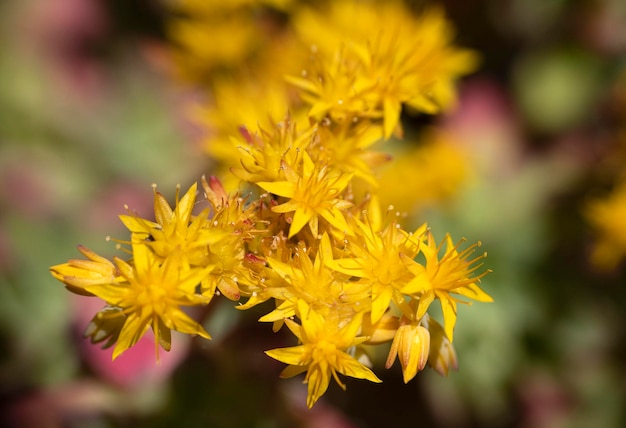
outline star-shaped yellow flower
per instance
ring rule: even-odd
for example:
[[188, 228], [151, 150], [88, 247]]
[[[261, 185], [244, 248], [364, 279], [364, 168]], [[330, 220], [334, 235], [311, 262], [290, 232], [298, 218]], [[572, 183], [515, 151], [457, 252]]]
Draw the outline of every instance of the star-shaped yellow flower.
[[432, 7], [415, 16], [402, 1], [360, 2], [336, 0], [322, 10], [304, 9], [294, 17], [294, 26], [306, 44], [314, 46], [311, 64], [301, 76], [289, 76], [288, 81], [300, 90], [302, 99], [310, 106], [310, 116], [319, 121], [326, 117], [337, 123], [356, 116], [361, 120], [382, 119], [385, 138], [401, 130], [399, 120], [403, 105], [419, 112], [434, 113], [453, 107], [456, 99], [455, 82], [459, 77], [475, 70], [479, 58], [475, 52], [458, 48], [452, 42], [454, 33], [451, 25], [440, 8]]
[[365, 341], [368, 337], [356, 337], [361, 323], [361, 315], [357, 314], [353, 319], [344, 326], [340, 326], [336, 318], [321, 316], [310, 308], [305, 302], [299, 300], [297, 312], [302, 324], [300, 325], [289, 319], [285, 320], [288, 327], [298, 338], [302, 345], [265, 351], [268, 356], [290, 365], [280, 375], [284, 378], [291, 377], [303, 372], [307, 372], [304, 382], [308, 384], [308, 391], [307, 404], [309, 408], [327, 391], [331, 375], [344, 391], [345, 386], [338, 377], [338, 373], [351, 377], [378, 382], [382, 382], [371, 370], [363, 365], [348, 353], [348, 349]]
[[596, 267], [607, 270], [614, 269], [623, 259], [626, 254], [626, 226], [623, 219], [626, 218], [626, 183], [621, 183], [615, 187], [610, 195], [602, 199], [596, 199], [589, 202], [586, 207], [585, 214], [589, 222], [595, 231], [596, 238], [591, 255], [591, 260]]
[[192, 212], [196, 203], [197, 183], [193, 183], [183, 197], [179, 199], [179, 192], [177, 188], [175, 206], [173, 210], [163, 195], [155, 190], [154, 195], [154, 213], [156, 222], [141, 218], [136, 215], [123, 215], [119, 216], [126, 227], [138, 238], [146, 240], [146, 245], [150, 246], [156, 255], [163, 260], [174, 254], [180, 258], [181, 267], [185, 269], [191, 266], [206, 266], [208, 262], [208, 246], [223, 236], [208, 231], [209, 215], [208, 208], [194, 216]]
[[340, 198], [342, 193], [352, 178], [353, 174], [333, 171], [325, 166], [316, 165], [306, 152], [302, 152], [302, 159], [300, 175], [284, 161], [282, 165], [287, 181], [281, 181], [256, 183], [263, 189], [275, 195], [290, 199], [286, 202], [271, 209], [275, 212], [282, 213], [294, 212], [289, 232], [289, 237], [293, 236], [308, 224], [313, 236], [318, 236], [318, 226], [320, 217], [342, 232], [350, 234], [351, 231], [341, 211], [353, 205], [352, 203]]
[[412, 259], [416, 256], [419, 250], [419, 238], [426, 229], [426, 224], [422, 225], [411, 235], [398, 227], [396, 223], [390, 224], [381, 231], [376, 229], [373, 223], [368, 218], [366, 223], [356, 219], [355, 238], [349, 239], [348, 247], [351, 253], [351, 257], [326, 261], [327, 265], [337, 271], [355, 277], [360, 278], [360, 282], [368, 284], [371, 288], [371, 323], [377, 323], [388, 309], [392, 300], [404, 299], [399, 293], [414, 277], [406, 266], [402, 256]]
[[163, 264], [150, 248], [140, 241], [135, 240], [132, 244], [133, 255], [132, 264], [115, 257], [114, 262], [125, 281], [85, 286], [85, 290], [102, 299], [109, 305], [121, 309], [126, 318], [113, 353], [114, 359], [137, 342], [150, 326], [155, 334], [155, 349], [158, 359], [158, 345], [169, 351], [171, 342], [171, 329], [184, 333], [196, 334], [210, 340], [209, 335], [202, 326], [190, 318], [179, 306], [205, 305], [209, 299], [195, 293], [196, 287], [207, 273], [207, 269], [198, 268], [182, 270], [176, 257], [166, 259]]
[[[425, 245], [421, 245], [421, 252], [425, 258], [425, 265], [420, 264], [406, 257], [407, 266], [415, 276], [407, 286], [401, 291], [405, 294], [412, 295], [419, 299], [415, 319], [421, 319], [435, 298], [440, 300], [443, 313], [445, 334], [452, 343], [453, 337], [453, 332], [457, 316], [457, 303], [470, 303], [451, 296], [452, 293], [467, 297], [482, 302], [493, 302], [492, 298], [477, 285], [482, 277], [489, 273], [489, 270], [474, 276], [474, 272], [481, 267], [482, 263], [475, 264], [487, 256], [484, 253], [472, 259], [468, 260], [480, 244], [480, 242], [474, 244], [459, 253], [458, 248], [460, 243], [455, 246], [449, 233], [441, 243], [437, 245], [431, 232], [427, 231]], [[440, 259], [439, 255], [445, 242], [446, 246], [445, 252]]]

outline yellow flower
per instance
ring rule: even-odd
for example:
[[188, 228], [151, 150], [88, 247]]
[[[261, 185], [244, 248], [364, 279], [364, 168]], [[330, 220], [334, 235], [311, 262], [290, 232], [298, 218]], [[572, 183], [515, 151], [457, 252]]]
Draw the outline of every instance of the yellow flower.
[[589, 202], [586, 208], [585, 214], [593, 229], [595, 229], [597, 236], [591, 257], [593, 264], [600, 268], [609, 270], [614, 268], [623, 258], [626, 253], [626, 225], [623, 220], [626, 219], [626, 184], [619, 184], [609, 196], [603, 199], [597, 199]]
[[71, 259], [68, 263], [52, 266], [50, 269], [52, 276], [65, 284], [67, 289], [76, 294], [91, 296], [94, 295], [87, 290], [87, 287], [101, 284], [112, 284], [118, 282], [125, 281], [116, 267], [112, 262], [79, 244], [78, 249], [88, 260]]
[[[341, 124], [348, 122], [354, 118], [358, 120], [369, 119], [380, 119], [383, 115], [377, 108], [376, 96], [371, 93], [372, 87], [364, 79], [360, 79], [361, 65], [350, 60], [349, 56], [342, 50], [332, 53], [325, 54], [314, 49], [313, 56], [317, 60], [300, 76], [287, 75], [286, 80], [300, 90], [300, 95], [303, 101], [310, 106], [309, 116], [319, 122], [326, 117]], [[342, 41], [338, 40], [336, 44], [340, 45]]]
[[[241, 169], [242, 150], [253, 150], [257, 147], [256, 142], [265, 145], [260, 139], [271, 138], [282, 130], [274, 128], [283, 120], [288, 109], [287, 83], [282, 82], [282, 78], [260, 80], [259, 78], [236, 78], [230, 77], [216, 78], [211, 91], [210, 102], [194, 106], [191, 111], [192, 118], [198, 125], [206, 129], [203, 145], [209, 156], [222, 164], [225, 173], [230, 168]], [[289, 119], [284, 123], [288, 128], [293, 123], [308, 125], [305, 114], [299, 114], [289, 107]], [[283, 152], [289, 145], [279, 143]], [[262, 130], [259, 136], [253, 136], [256, 129]], [[223, 179], [230, 175], [222, 175]], [[238, 108], [231, 108], [234, 104]], [[260, 98], [263, 102], [259, 103]]]
[[371, 370], [360, 363], [347, 352], [348, 349], [365, 341], [367, 337], [357, 337], [357, 333], [360, 326], [360, 315], [356, 316], [345, 325], [340, 326], [335, 319], [320, 316], [305, 303], [299, 300], [297, 313], [301, 321], [301, 326], [289, 319], [285, 320], [289, 328], [300, 341], [302, 345], [265, 351], [268, 356], [290, 365], [282, 371], [281, 377], [291, 377], [303, 372], [307, 372], [304, 382], [308, 384], [308, 391], [307, 404], [310, 409], [325, 392], [332, 376], [341, 388], [345, 390], [345, 386], [338, 377], [338, 373], [352, 377], [377, 382], [382, 382]]
[[352, 281], [346, 276], [335, 272], [328, 267], [325, 261], [332, 258], [332, 249], [329, 237], [325, 232], [321, 239], [318, 250], [313, 261], [303, 245], [299, 245], [294, 251], [294, 256], [287, 264], [271, 257], [267, 259], [268, 264], [272, 271], [282, 279], [282, 283], [274, 285], [273, 295], [278, 300], [282, 301], [274, 311], [262, 317], [260, 321], [276, 321], [295, 316], [298, 303], [304, 301], [321, 316], [342, 319], [350, 318], [357, 312], [368, 310], [368, 306], [362, 302], [361, 296], [365, 297], [364, 287]]
[[431, 8], [415, 17], [401, 1], [371, 2], [335, 1], [321, 11], [305, 10], [294, 18], [296, 28], [306, 45], [313, 46], [318, 60], [304, 76], [290, 76], [289, 81], [304, 91], [303, 99], [311, 105], [311, 116], [319, 119], [327, 115], [333, 120], [342, 121], [345, 117], [356, 116], [367, 118], [383, 117], [384, 137], [390, 137], [398, 125], [402, 104], [420, 112], [434, 113], [453, 107], [455, 102], [454, 80], [472, 71], [477, 65], [477, 55], [473, 52], [454, 47], [451, 43], [453, 36], [452, 26], [445, 18], [441, 8]]
[[391, 160], [388, 154], [368, 149], [383, 138], [382, 128], [373, 123], [357, 120], [356, 122], [350, 121], [346, 123], [322, 125], [318, 127], [319, 144], [310, 146], [310, 150], [314, 153], [319, 162], [329, 164], [343, 172], [354, 173], [354, 177], [362, 179], [371, 188], [377, 188], [379, 183], [372, 169]]
[[215, 14], [172, 20], [168, 24], [168, 32], [179, 49], [171, 52], [176, 66], [176, 71], [183, 79], [197, 82], [206, 79], [209, 73], [213, 73], [217, 70], [236, 66], [246, 61], [255, 50], [258, 39], [258, 34], [255, 30], [256, 23], [250, 14], [242, 13], [215, 13]]
[[413, 234], [414, 238], [395, 223], [390, 224], [381, 231], [377, 230], [368, 219], [368, 224], [356, 219], [355, 237], [348, 239], [351, 256], [326, 262], [332, 269], [357, 278], [361, 278], [360, 282], [367, 284], [371, 287], [372, 310], [371, 317], [372, 324], [378, 322], [389, 307], [391, 301], [400, 301], [404, 299], [399, 293], [413, 277], [410, 270], [406, 266], [402, 256], [412, 259], [416, 256], [419, 250], [419, 243], [417, 239], [426, 231], [426, 224], [419, 227]]
[[[480, 244], [479, 242], [460, 252], [456, 251], [463, 240], [455, 246], [449, 233], [438, 247], [432, 234], [428, 231], [425, 240], [425, 245], [421, 245], [420, 249], [425, 259], [425, 265], [420, 264], [409, 258], [405, 258], [408, 267], [415, 276], [407, 286], [401, 291], [405, 294], [415, 296], [419, 301], [415, 319], [420, 319], [425, 315], [428, 308], [435, 298], [440, 300], [444, 318], [445, 334], [452, 343], [453, 337], [453, 332], [457, 316], [456, 303], [470, 303], [458, 299], [450, 295], [453, 293], [483, 302], [493, 302], [492, 298], [488, 295], [477, 285], [482, 277], [488, 274], [489, 270], [474, 276], [474, 272], [481, 267], [483, 263], [475, 264], [486, 256], [484, 253], [472, 259], [468, 260]], [[446, 247], [443, 256], [439, 259], [439, 254], [442, 250], [445, 242]]]
[[272, 125], [269, 131], [259, 128], [258, 133], [252, 133], [246, 128], [240, 128], [241, 138], [233, 139], [233, 143], [237, 146], [239, 157], [237, 161], [237, 166], [233, 166], [233, 173], [241, 179], [255, 183], [267, 181], [279, 181], [284, 179], [284, 173], [283, 164], [294, 165], [299, 161], [299, 153], [307, 148], [317, 131], [317, 125], [309, 126], [301, 133], [297, 128], [298, 124], [288, 115], [284, 121]]
[[167, 32], [175, 47], [171, 52], [178, 75], [193, 82], [203, 82], [217, 71], [236, 69], [251, 60], [255, 54], [264, 49], [271, 41], [271, 15], [262, 13], [267, 6], [284, 9], [291, 0], [231, 0], [223, 2], [196, 0], [179, 0], [173, 6], [173, 13], [167, 24]]
[[300, 231], [307, 223], [314, 237], [318, 235], [318, 224], [320, 216], [341, 232], [350, 234], [351, 230], [344, 217], [343, 210], [351, 206], [351, 202], [339, 198], [354, 174], [348, 173], [338, 173], [324, 166], [316, 165], [307, 153], [303, 151], [300, 175], [283, 161], [282, 166], [287, 180], [283, 181], [256, 183], [263, 189], [275, 195], [289, 198], [289, 201], [271, 208], [273, 212], [284, 213], [294, 212], [289, 232], [290, 238]]
[[196, 216], [191, 214], [196, 202], [197, 185], [195, 182], [183, 197], [179, 199], [179, 188], [176, 193], [176, 204], [173, 210], [163, 195], [155, 190], [154, 195], [154, 206], [155, 222], [141, 218], [135, 215], [119, 215], [124, 224], [137, 238], [144, 239], [146, 244], [150, 246], [156, 255], [162, 259], [175, 255], [180, 258], [181, 268], [186, 269], [192, 266], [207, 266], [208, 246], [221, 237], [214, 233], [210, 233], [207, 227], [209, 210], [205, 209]]
[[[467, 153], [463, 152], [460, 145], [447, 134], [439, 130], [429, 130], [417, 141], [397, 145], [397, 150], [390, 150], [392, 161], [380, 167], [378, 176], [380, 189], [386, 189], [379, 194], [382, 206], [394, 205], [395, 209], [403, 213], [413, 213], [417, 210], [432, 206], [437, 206], [449, 200], [461, 189], [463, 184], [471, 177]], [[419, 168], [419, 174], [415, 173]]]
[[142, 242], [135, 240], [132, 244], [133, 260], [132, 265], [118, 258], [113, 259], [125, 282], [104, 283], [87, 286], [84, 288], [94, 295], [104, 300], [107, 304], [120, 309], [126, 318], [113, 353], [114, 359], [137, 342], [150, 326], [155, 334], [155, 351], [158, 359], [158, 345], [169, 351], [171, 342], [171, 330], [189, 334], [196, 334], [210, 340], [209, 335], [201, 325], [191, 319], [179, 306], [204, 305], [210, 300], [195, 293], [196, 288], [208, 271], [204, 269], [181, 269], [177, 258], [169, 258], [161, 263], [161, 259]]

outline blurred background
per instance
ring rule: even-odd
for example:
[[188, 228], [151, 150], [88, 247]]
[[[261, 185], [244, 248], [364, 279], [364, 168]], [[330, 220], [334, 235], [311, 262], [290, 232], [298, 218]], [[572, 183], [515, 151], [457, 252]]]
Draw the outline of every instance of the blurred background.
[[[205, 325], [215, 340], [208, 343], [181, 338], [157, 366], [152, 344], [143, 342], [112, 363], [109, 352], [82, 340], [82, 332], [100, 304], [70, 294], [49, 273], [49, 267], [79, 256], [75, 246], [80, 243], [108, 257], [117, 253], [105, 236], [126, 237], [117, 215], [124, 213], [124, 204], [148, 218], [152, 211], [152, 182], [172, 201], [177, 183], [185, 188], [204, 174], [212, 174], [213, 163], [201, 145], [206, 129], [192, 119], [192, 106], [205, 95], [176, 75], [167, 52], [172, 40], [173, 1], [141, 0], [6, 0], [0, 4], [0, 419], [2, 426], [29, 427], [373, 427], [412, 424], [429, 427], [626, 427], [626, 271], [622, 261], [626, 248], [626, 180], [626, 2], [619, 0], [492, 0], [440, 1], [457, 29], [456, 44], [481, 52], [481, 68], [459, 83], [459, 108], [443, 116], [402, 116], [407, 133], [423, 124], [440, 126], [454, 142], [467, 173], [433, 201], [419, 206], [417, 221], [427, 221], [439, 237], [449, 230], [455, 239], [482, 240], [491, 272], [481, 284], [496, 302], [460, 308], [455, 340], [460, 368], [445, 378], [428, 369], [405, 386], [399, 367], [375, 369], [384, 382], [380, 385], [349, 379], [346, 393], [333, 384], [313, 410], [306, 410], [301, 378], [279, 380], [281, 365], [265, 356], [262, 351], [285, 345], [269, 326], [257, 323], [259, 313], [233, 311], [231, 301], [212, 305]], [[245, 2], [269, 9], [273, 20], [286, 20], [285, 1]], [[449, 159], [418, 155], [436, 173]], [[267, 15], [255, 9], [252, 18], [263, 21]]]

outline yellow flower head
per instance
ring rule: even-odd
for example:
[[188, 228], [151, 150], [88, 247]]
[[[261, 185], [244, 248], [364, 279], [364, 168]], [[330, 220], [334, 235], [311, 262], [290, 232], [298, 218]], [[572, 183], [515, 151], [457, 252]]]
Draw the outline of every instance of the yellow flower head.
[[180, 78], [194, 82], [206, 82], [216, 72], [236, 69], [252, 59], [254, 55], [263, 50], [272, 41], [268, 14], [261, 13], [266, 7], [285, 8], [292, 0], [231, 0], [223, 2], [199, 0], [179, 0], [172, 5], [176, 12], [167, 24], [167, 32], [175, 47], [171, 53], [174, 60], [175, 70]]
[[316, 125], [310, 126], [300, 133], [297, 128], [298, 124], [288, 115], [285, 120], [273, 125], [268, 132], [260, 128], [258, 133], [252, 133], [246, 128], [240, 128], [240, 138], [233, 139], [233, 143], [237, 145], [239, 156], [238, 165], [233, 167], [233, 173], [243, 180], [255, 183], [266, 181], [279, 181], [285, 179], [283, 164], [295, 165], [300, 157], [300, 152], [305, 150], [310, 144], [316, 132]]
[[588, 203], [585, 213], [588, 220], [596, 232], [597, 236], [591, 257], [591, 259], [595, 266], [608, 270], [614, 268], [623, 258], [626, 253], [626, 225], [624, 221], [626, 217], [626, 184], [621, 184], [607, 197], [603, 199], [597, 199]]
[[451, 199], [458, 192], [471, 176], [471, 168], [467, 159], [467, 155], [455, 141], [450, 136], [439, 130], [431, 130], [426, 132], [422, 138], [415, 142], [399, 145], [397, 150], [390, 150], [392, 160], [380, 168], [378, 176], [380, 189], [385, 189], [380, 194], [381, 206], [394, 205], [397, 210], [404, 213], [412, 213], [425, 207], [438, 206]]
[[154, 195], [154, 205], [155, 221], [146, 220], [135, 215], [120, 215], [120, 219], [133, 235], [140, 239], [145, 240], [157, 256], [163, 260], [174, 255], [180, 258], [181, 267], [186, 268], [193, 266], [203, 266], [207, 265], [208, 246], [220, 237], [210, 233], [207, 227], [209, 213], [208, 208], [199, 214], [194, 216], [192, 212], [196, 202], [197, 185], [195, 182], [183, 197], [179, 199], [179, 188], [176, 193], [176, 204], [173, 210], [163, 195], [155, 190]]
[[342, 211], [350, 207], [352, 203], [341, 198], [341, 194], [346, 188], [351, 179], [353, 174], [337, 172], [323, 165], [316, 165], [306, 152], [302, 152], [302, 160], [298, 171], [294, 170], [289, 164], [283, 161], [282, 166], [286, 180], [271, 182], [257, 182], [259, 186], [270, 193], [290, 199], [288, 201], [272, 208], [273, 212], [282, 213], [294, 212], [289, 231], [290, 238], [300, 231], [304, 226], [308, 224], [313, 236], [318, 236], [318, 230], [319, 218], [323, 218], [331, 225], [340, 231], [349, 234], [351, 230], [346, 221]]
[[[445, 333], [449, 340], [453, 341], [453, 332], [457, 316], [456, 303], [470, 303], [453, 297], [451, 293], [467, 297], [482, 302], [493, 302], [492, 298], [488, 295], [477, 285], [482, 277], [488, 274], [489, 270], [477, 275], [473, 275], [483, 264], [479, 262], [487, 255], [483, 253], [475, 258], [469, 259], [480, 244], [480, 242], [474, 244], [459, 253], [458, 248], [462, 241], [455, 245], [449, 233], [441, 243], [437, 245], [431, 232], [427, 231], [424, 244], [420, 248], [425, 260], [424, 265], [407, 258], [407, 266], [415, 276], [402, 292], [408, 295], [412, 295], [419, 299], [419, 302], [415, 319], [421, 319], [435, 298], [439, 299], [443, 310]], [[440, 252], [444, 253], [440, 259]], [[442, 249], [445, 242], [445, 251]]]
[[325, 262], [332, 259], [332, 249], [329, 235], [323, 234], [316, 252], [312, 252], [312, 248], [306, 249], [302, 243], [295, 248], [293, 257], [287, 262], [283, 262], [271, 257], [267, 259], [268, 264], [272, 271], [280, 277], [281, 281], [270, 285], [274, 287], [273, 296], [283, 302], [274, 311], [262, 317], [259, 321], [276, 321], [294, 316], [297, 312], [297, 304], [302, 301], [306, 303], [321, 316], [342, 319], [351, 318], [355, 313], [368, 310], [368, 306], [362, 301], [367, 295], [362, 292], [366, 289], [359, 284], [349, 281], [349, 277], [331, 270]]
[[126, 318], [113, 353], [113, 359], [136, 343], [150, 326], [155, 334], [155, 347], [158, 358], [158, 343], [166, 350], [170, 350], [171, 330], [198, 335], [210, 340], [208, 333], [196, 322], [191, 319], [179, 306], [205, 305], [209, 300], [197, 294], [195, 289], [206, 274], [206, 269], [181, 269], [178, 258], [170, 257], [163, 262], [149, 247], [139, 240], [135, 240], [132, 244], [133, 259], [131, 264], [118, 258], [113, 259], [124, 281], [120, 282], [98, 284], [84, 287], [87, 291], [102, 299], [109, 305], [121, 309]]
[[454, 80], [476, 68], [477, 55], [473, 52], [454, 47], [451, 43], [453, 36], [452, 26], [445, 18], [441, 8], [429, 8], [417, 17], [401, 1], [370, 2], [336, 1], [322, 11], [305, 10], [295, 17], [295, 27], [306, 45], [313, 46], [319, 59], [304, 77], [292, 76], [289, 81], [304, 91], [302, 98], [311, 105], [311, 116], [319, 119], [326, 115], [337, 122], [356, 115], [364, 118], [383, 118], [385, 137], [389, 137], [397, 128], [402, 104], [421, 112], [433, 113], [451, 108], [455, 101]]
[[[232, 139], [240, 129], [254, 130], [258, 128], [267, 130], [271, 133], [277, 122], [283, 119], [287, 110], [288, 103], [287, 86], [281, 79], [276, 79], [260, 82], [258, 78], [245, 78], [223, 77], [216, 80], [211, 90], [210, 103], [193, 106], [191, 113], [196, 122], [207, 129], [204, 147], [209, 155], [229, 168], [234, 167], [240, 167], [241, 154], [239, 148], [242, 144], [241, 138]], [[244, 147], [249, 143], [244, 140]], [[294, 115], [294, 111], [290, 110], [290, 114]], [[231, 108], [234, 104], [238, 108]], [[260, 98], [263, 102], [259, 103]]]
[[391, 301], [401, 301], [400, 291], [409, 283], [413, 276], [405, 264], [403, 257], [413, 259], [419, 251], [419, 237], [425, 232], [426, 224], [422, 225], [412, 235], [402, 230], [396, 222], [386, 226], [382, 231], [375, 228], [370, 220], [366, 223], [356, 219], [355, 236], [348, 239], [348, 247], [351, 253], [349, 257], [327, 261], [328, 265], [334, 270], [360, 279], [361, 283], [368, 284], [371, 288], [372, 309], [371, 318], [372, 323], [378, 322], [389, 307]]
[[374, 168], [389, 161], [390, 157], [388, 154], [371, 150], [371, 146], [383, 138], [382, 128], [372, 123], [357, 120], [338, 124], [330, 123], [319, 126], [317, 144], [311, 145], [310, 150], [319, 162], [331, 165], [343, 172], [353, 173], [355, 178], [362, 179], [370, 188], [378, 188], [378, 182], [374, 173]]
[[287, 325], [302, 345], [265, 351], [268, 356], [290, 365], [282, 371], [281, 377], [291, 377], [303, 372], [307, 372], [304, 382], [308, 384], [308, 393], [307, 404], [310, 408], [327, 391], [331, 375], [343, 390], [345, 386], [338, 377], [338, 373], [351, 377], [378, 382], [382, 382], [371, 370], [363, 365], [348, 353], [348, 349], [365, 341], [367, 337], [357, 337], [357, 333], [360, 326], [360, 316], [358, 315], [342, 327], [335, 319], [321, 316], [309, 307], [306, 303], [298, 301], [297, 314], [301, 321], [301, 325], [289, 319], [286, 320]]

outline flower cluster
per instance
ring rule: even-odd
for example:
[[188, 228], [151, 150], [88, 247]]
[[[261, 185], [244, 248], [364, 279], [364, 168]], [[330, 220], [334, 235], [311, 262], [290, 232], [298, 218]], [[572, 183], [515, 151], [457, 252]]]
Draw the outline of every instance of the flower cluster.
[[[391, 343], [386, 365], [389, 369], [398, 358], [406, 383], [428, 364], [443, 375], [458, 365], [452, 344], [458, 303], [488, 302], [492, 299], [477, 285], [488, 270], [482, 269], [484, 253], [477, 252], [480, 242], [463, 249], [463, 241], [455, 243], [448, 233], [438, 242], [426, 223], [406, 231], [394, 206], [381, 207], [380, 165], [392, 160], [385, 148], [392, 136], [402, 136], [399, 119], [402, 106], [431, 113], [450, 107], [454, 100], [453, 80], [474, 67], [474, 53], [451, 46], [451, 27], [439, 9], [430, 9], [416, 17], [399, 2], [369, 3], [339, 1], [322, 14], [306, 7], [290, 11], [292, 29], [303, 43], [315, 46], [298, 76], [288, 73], [294, 66], [284, 68], [286, 78], [268, 87], [276, 90], [268, 104], [282, 99], [282, 116], [275, 120], [276, 110], [259, 98], [241, 102], [255, 107], [248, 118], [220, 108], [240, 89], [248, 90], [268, 75], [247, 83], [222, 85], [224, 75], [213, 71], [222, 57], [234, 62], [244, 52], [196, 52], [197, 56], [213, 56], [201, 73], [214, 98], [212, 104], [197, 110], [216, 131], [207, 144], [210, 153], [228, 169], [228, 181], [240, 189], [232, 191], [214, 176], [191, 186], [182, 197], [177, 193], [174, 208], [154, 189], [154, 221], [129, 212], [119, 217], [130, 232], [130, 239], [122, 242], [133, 256], [128, 260], [104, 258], [83, 247], [78, 248], [86, 258], [51, 267], [52, 274], [72, 292], [99, 297], [107, 304], [93, 319], [86, 333], [94, 343], [115, 344], [114, 358], [133, 345], [150, 327], [155, 334], [155, 348], [170, 349], [171, 330], [211, 338], [181, 307], [208, 305], [217, 294], [240, 303], [234, 306], [241, 311], [270, 302], [268, 312], [258, 321], [272, 324], [275, 331], [286, 328], [298, 339], [295, 346], [265, 351], [267, 355], [286, 364], [282, 378], [305, 373], [309, 408], [324, 394], [332, 378], [344, 389], [340, 375], [379, 382], [366, 348]], [[444, 317], [439, 323], [427, 311], [438, 300]], [[421, 156], [405, 166], [420, 175]], [[193, 39], [190, 28], [177, 32], [178, 39]], [[205, 18], [216, 11], [207, 6], [196, 13]], [[182, 3], [190, 10], [201, 7], [191, 0]], [[265, 106], [268, 117], [252, 122]], [[268, 46], [256, 56], [275, 55]], [[238, 2], [240, 8], [252, 7], [254, 2]], [[291, 2], [274, 2], [287, 9]], [[208, 46], [197, 39], [198, 49]], [[193, 62], [188, 55], [182, 64]]]

